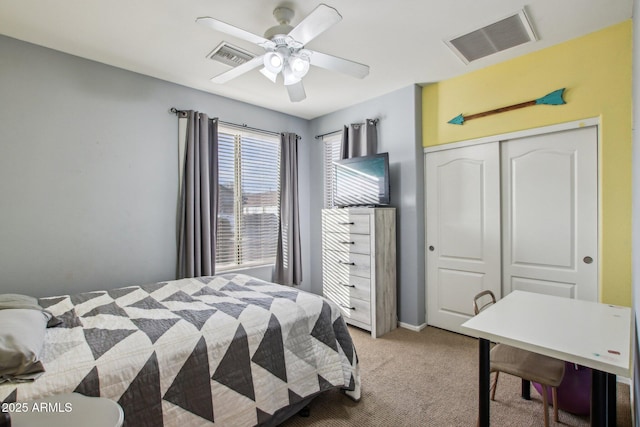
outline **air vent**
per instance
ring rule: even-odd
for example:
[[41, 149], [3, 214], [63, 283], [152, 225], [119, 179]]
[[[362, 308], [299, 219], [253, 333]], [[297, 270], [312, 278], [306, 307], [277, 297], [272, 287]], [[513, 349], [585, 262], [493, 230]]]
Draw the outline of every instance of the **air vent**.
[[538, 40], [523, 9], [518, 13], [510, 16], [474, 31], [449, 40], [445, 42], [466, 64], [476, 60], [507, 49], [520, 45]]
[[257, 56], [252, 53], [223, 41], [207, 56], [210, 59], [235, 67], [243, 64]]

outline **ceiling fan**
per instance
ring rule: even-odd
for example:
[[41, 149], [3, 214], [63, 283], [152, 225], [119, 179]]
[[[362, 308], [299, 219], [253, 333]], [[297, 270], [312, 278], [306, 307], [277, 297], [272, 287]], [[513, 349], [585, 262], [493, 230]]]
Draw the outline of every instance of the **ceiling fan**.
[[279, 74], [282, 74], [291, 102], [298, 102], [304, 100], [306, 96], [302, 80], [312, 65], [360, 78], [367, 76], [369, 72], [369, 67], [363, 64], [304, 48], [305, 45], [342, 19], [337, 10], [324, 4], [320, 4], [297, 25], [293, 27], [289, 24], [294, 15], [293, 10], [284, 6], [278, 7], [274, 10], [273, 14], [279, 24], [268, 29], [263, 37], [211, 17], [199, 17], [195, 21], [213, 29], [244, 40], [257, 44], [265, 49], [265, 53], [252, 59], [245, 63], [212, 78], [212, 82], [222, 84], [262, 65], [261, 73], [275, 83]]

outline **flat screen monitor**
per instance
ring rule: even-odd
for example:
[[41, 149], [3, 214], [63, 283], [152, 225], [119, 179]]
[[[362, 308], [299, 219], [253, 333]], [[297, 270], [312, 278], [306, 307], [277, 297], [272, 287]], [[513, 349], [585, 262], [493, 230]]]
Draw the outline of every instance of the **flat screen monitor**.
[[372, 155], [339, 160], [334, 162], [335, 171], [334, 180], [334, 202], [337, 207], [370, 206], [382, 206], [390, 204], [389, 161], [387, 152]]

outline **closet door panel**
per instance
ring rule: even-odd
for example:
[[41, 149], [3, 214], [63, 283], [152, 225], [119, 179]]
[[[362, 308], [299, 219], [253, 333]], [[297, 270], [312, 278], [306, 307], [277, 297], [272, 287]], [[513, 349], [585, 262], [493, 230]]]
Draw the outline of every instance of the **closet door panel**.
[[507, 294], [513, 290], [525, 290], [594, 301], [598, 301], [597, 194], [597, 127], [593, 126], [505, 141], [501, 145], [503, 225], [503, 293]]
[[427, 322], [431, 325], [454, 331], [461, 332], [460, 325], [473, 315], [472, 304], [474, 295], [482, 290], [491, 289], [498, 298], [501, 294], [500, 277], [500, 225], [499, 142], [478, 145], [429, 153], [425, 155], [427, 252]]

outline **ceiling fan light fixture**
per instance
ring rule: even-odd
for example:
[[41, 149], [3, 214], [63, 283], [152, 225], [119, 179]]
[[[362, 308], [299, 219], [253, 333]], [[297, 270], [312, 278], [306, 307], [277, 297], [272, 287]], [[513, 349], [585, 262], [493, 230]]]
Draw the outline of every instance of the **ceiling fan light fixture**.
[[300, 79], [305, 76], [308, 72], [310, 67], [310, 61], [308, 57], [304, 55], [298, 54], [293, 54], [289, 59], [289, 64], [292, 73], [296, 78]]
[[277, 75], [277, 73], [274, 73], [270, 71], [265, 67], [260, 70], [260, 71], [262, 74], [274, 83], [276, 83]]
[[265, 54], [264, 59], [264, 65], [266, 69], [272, 73], [277, 74], [282, 70], [284, 63], [284, 56], [280, 52], [276, 52], [272, 51]]
[[300, 82], [301, 81], [301, 77], [296, 76], [296, 75], [291, 68], [291, 64], [286, 64], [288, 65], [283, 68], [282, 72], [284, 79], [284, 85], [286, 86], [293, 85]]

